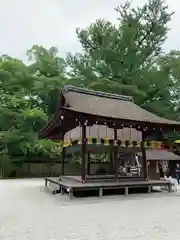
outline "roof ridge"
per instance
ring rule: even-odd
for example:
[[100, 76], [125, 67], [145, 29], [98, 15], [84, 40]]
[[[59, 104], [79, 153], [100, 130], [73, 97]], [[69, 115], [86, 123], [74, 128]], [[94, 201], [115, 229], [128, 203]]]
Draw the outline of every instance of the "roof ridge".
[[106, 97], [106, 98], [122, 100], [127, 101], [133, 101], [133, 97], [132, 96], [128, 96], [115, 94], [105, 92], [97, 91], [85, 88], [82, 88], [71, 85], [65, 85], [62, 90], [63, 91], [71, 91], [80, 93], [85, 94], [97, 96], [102, 97]]

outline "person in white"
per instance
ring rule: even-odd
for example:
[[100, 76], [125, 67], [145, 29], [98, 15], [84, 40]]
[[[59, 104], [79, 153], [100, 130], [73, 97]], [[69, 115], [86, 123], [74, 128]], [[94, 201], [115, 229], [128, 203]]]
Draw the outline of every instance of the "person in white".
[[165, 175], [164, 179], [171, 182], [173, 190], [173, 191], [177, 192], [177, 189], [178, 183], [177, 179], [173, 178], [170, 176], [168, 177]]

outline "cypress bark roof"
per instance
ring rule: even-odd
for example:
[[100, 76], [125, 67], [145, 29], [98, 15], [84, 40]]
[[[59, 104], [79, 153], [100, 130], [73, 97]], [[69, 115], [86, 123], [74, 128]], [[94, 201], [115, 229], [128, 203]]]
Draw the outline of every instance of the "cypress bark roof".
[[[63, 109], [68, 109], [75, 112], [89, 115], [103, 117], [106, 119], [110, 118], [116, 120], [124, 120], [124, 122], [129, 121], [140, 124], [153, 124], [158, 125], [159, 129], [161, 127], [175, 128], [174, 129], [180, 130], [180, 122], [169, 120], [158, 116], [140, 107], [133, 102], [133, 97], [107, 93], [103, 92], [97, 91], [71, 86], [65, 86], [61, 91], [61, 99], [59, 108], [54, 116], [40, 132], [39, 135], [41, 137], [45, 137], [57, 127], [63, 114]], [[74, 126], [74, 128], [78, 126]], [[61, 100], [64, 99], [64, 101]]]
[[134, 103], [133, 102], [133, 97], [112, 94], [95, 91], [91, 90], [83, 89], [71, 86], [65, 86], [62, 92], [65, 99], [66, 105], [69, 108], [74, 111], [105, 117], [110, 118], [134, 121], [148, 123], [164, 124], [173, 125], [179, 125], [180, 127], [180, 122], [169, 120], [158, 116], [152, 113], [145, 110]]

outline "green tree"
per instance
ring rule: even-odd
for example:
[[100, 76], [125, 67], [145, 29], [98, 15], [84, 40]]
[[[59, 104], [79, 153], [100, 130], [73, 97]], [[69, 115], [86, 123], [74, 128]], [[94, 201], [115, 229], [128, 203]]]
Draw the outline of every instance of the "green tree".
[[180, 120], [180, 51], [175, 50], [171, 50], [169, 53], [161, 55], [158, 60], [158, 65], [161, 71], [164, 72], [164, 75], [168, 76], [171, 82], [171, 85], [169, 86], [170, 90], [170, 93], [172, 97], [171, 105], [174, 110], [171, 114], [170, 116], [171, 118]]
[[[21, 166], [22, 162], [29, 158], [40, 158], [43, 160], [52, 160], [59, 156], [59, 144], [48, 140], [40, 141], [38, 138], [38, 132], [46, 123], [54, 110], [49, 96], [53, 95], [53, 91], [59, 89], [63, 81], [60, 77], [61, 73], [63, 75], [65, 71], [62, 63], [54, 65], [57, 62], [53, 59], [56, 57], [52, 54], [51, 59], [47, 53], [47, 59], [42, 57], [45, 49], [41, 47], [37, 48], [38, 52], [33, 52], [35, 46], [32, 51], [28, 51], [29, 56], [34, 57], [34, 62], [31, 61], [26, 65], [21, 61], [5, 55], [1, 56], [0, 61], [0, 82], [1, 86], [0, 93], [0, 112], [1, 116], [0, 123], [0, 161], [1, 175], [8, 175], [12, 169], [14, 161], [19, 162], [18, 166]], [[56, 98], [56, 104], [58, 104], [58, 100]], [[53, 48], [49, 50], [52, 52]], [[50, 66], [51, 63], [52, 69]]]
[[169, 88], [171, 81], [168, 76], [164, 71], [160, 71], [157, 65], [157, 58], [162, 50], [162, 45], [166, 39], [168, 30], [167, 25], [171, 18], [172, 13], [168, 13], [168, 8], [164, 1], [158, 0], [150, 0], [141, 7], [133, 8], [129, 2], [116, 8], [116, 12], [118, 15], [118, 23], [115, 25], [108, 21], [100, 19], [84, 29], [77, 29], [77, 35], [82, 47], [83, 51], [74, 55], [69, 54], [67, 61], [71, 69], [70, 75], [72, 79], [79, 79], [78, 85], [95, 89], [96, 90], [102, 90], [114, 93], [129, 95], [133, 95], [136, 102], [145, 108], [154, 112], [159, 112], [162, 116], [165, 112], [165, 109], [170, 108], [169, 103], [171, 99]]
[[58, 49], [54, 47], [47, 49], [41, 46], [35, 45], [30, 49], [26, 52], [29, 58], [29, 64], [28, 69], [36, 78], [33, 90], [33, 95], [37, 96], [37, 100], [36, 104], [37, 104], [46, 112], [49, 117], [51, 117], [57, 109], [59, 105], [59, 95], [60, 89], [63, 85], [67, 84], [69, 80], [66, 75], [66, 63], [64, 59], [58, 56]]

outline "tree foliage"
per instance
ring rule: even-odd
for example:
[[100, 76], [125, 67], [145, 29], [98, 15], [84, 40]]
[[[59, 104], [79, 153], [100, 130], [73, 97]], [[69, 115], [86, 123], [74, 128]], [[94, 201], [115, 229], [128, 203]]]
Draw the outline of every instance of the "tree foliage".
[[2, 162], [2, 166], [4, 166], [5, 155], [10, 162], [25, 160], [29, 158], [40, 158], [46, 161], [49, 159], [55, 159], [60, 155], [59, 144], [48, 140], [39, 140], [37, 133], [43, 127], [55, 110], [58, 103], [59, 89], [65, 80], [65, 61], [62, 59], [57, 57], [55, 48], [46, 49], [40, 46], [33, 46], [27, 53], [30, 58], [27, 66], [21, 61], [5, 55], [1, 56], [0, 61], [0, 82], [1, 86], [0, 103], [0, 112], [1, 116], [0, 123], [0, 162]]
[[162, 50], [162, 45], [166, 39], [168, 29], [167, 25], [173, 13], [169, 13], [166, 5], [164, 1], [156, 0], [152, 0], [140, 7], [136, 8], [132, 8], [129, 2], [116, 8], [117, 18], [118, 21], [116, 25], [108, 21], [101, 19], [92, 24], [85, 29], [77, 29], [77, 35], [83, 49], [83, 53], [72, 55], [70, 53], [67, 60], [72, 69], [71, 74], [74, 78], [78, 79], [82, 86], [87, 86], [99, 90], [128, 95], [133, 95], [136, 102], [147, 109], [158, 113], [160, 108], [162, 109], [161, 116], [171, 100], [169, 89], [171, 82], [167, 75], [164, 71], [160, 71], [157, 65], [157, 60]]

